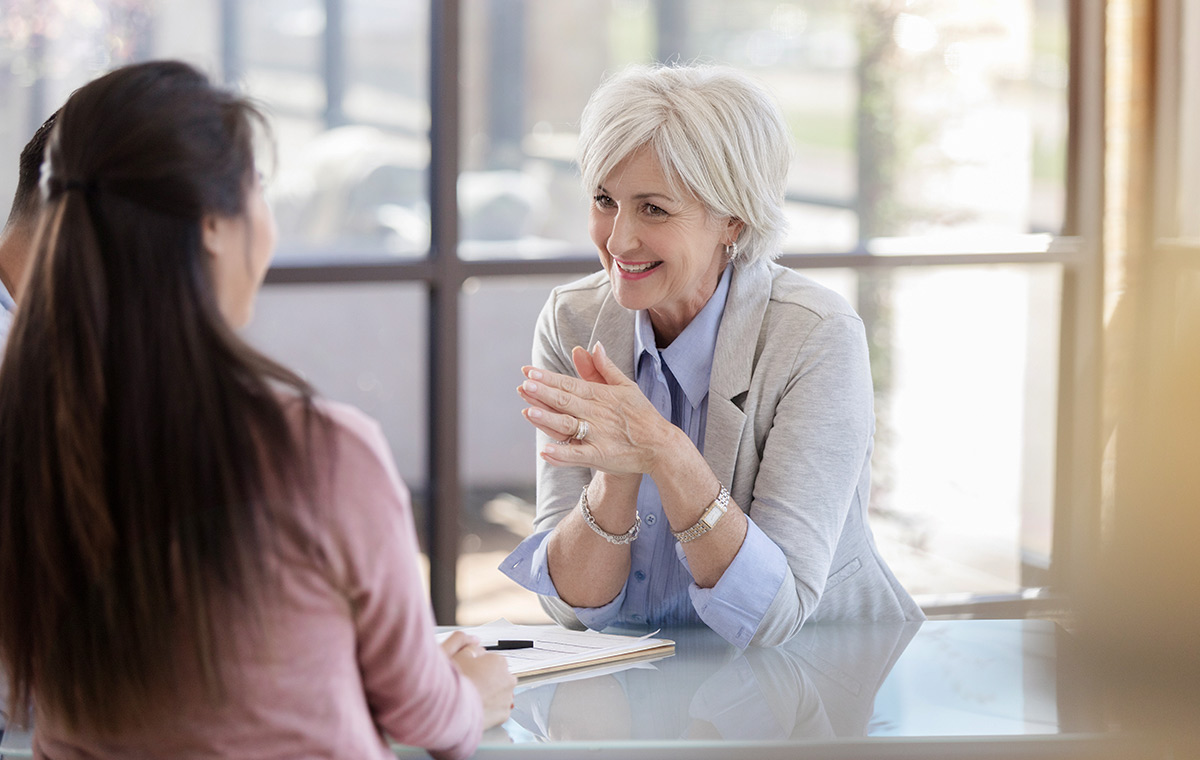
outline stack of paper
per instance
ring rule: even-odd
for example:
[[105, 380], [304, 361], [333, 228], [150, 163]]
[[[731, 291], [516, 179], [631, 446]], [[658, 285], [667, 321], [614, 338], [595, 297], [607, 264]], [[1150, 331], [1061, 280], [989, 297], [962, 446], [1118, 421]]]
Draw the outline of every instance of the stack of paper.
[[[674, 641], [653, 637], [653, 633], [637, 637], [565, 629], [555, 625], [516, 625], [502, 619], [480, 626], [460, 629], [478, 639], [485, 647], [500, 641], [519, 640], [533, 641], [533, 647], [498, 651], [507, 660], [510, 672], [517, 676], [520, 681], [537, 676], [596, 666], [660, 658], [674, 654]], [[453, 632], [448, 630], [437, 635], [440, 642]]]

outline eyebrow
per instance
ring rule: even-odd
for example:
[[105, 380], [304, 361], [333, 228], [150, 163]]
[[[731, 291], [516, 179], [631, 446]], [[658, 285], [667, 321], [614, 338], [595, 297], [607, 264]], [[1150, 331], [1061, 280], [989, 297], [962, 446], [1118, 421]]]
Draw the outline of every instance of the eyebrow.
[[[633, 196], [633, 200], [661, 199], [672, 202], [678, 202], [678, 200], [672, 196], [657, 192], [648, 192], [644, 193], [640, 193]], [[609, 194], [606, 188], [602, 185], [598, 185], [597, 190], [602, 193]]]

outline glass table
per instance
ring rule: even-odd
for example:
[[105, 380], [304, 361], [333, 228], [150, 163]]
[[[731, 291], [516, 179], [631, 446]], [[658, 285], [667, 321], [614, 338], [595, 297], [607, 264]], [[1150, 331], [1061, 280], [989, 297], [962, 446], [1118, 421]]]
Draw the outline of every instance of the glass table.
[[[737, 650], [704, 627], [663, 631], [657, 635], [675, 640], [675, 654], [658, 660], [627, 663], [618, 669], [584, 671], [518, 686], [513, 714], [504, 725], [486, 732], [476, 757], [621, 758], [961, 758], [965, 757], [1082, 758], [1146, 757], [1155, 743], [1106, 727], [1101, 692], [1089, 676], [1072, 637], [1053, 622], [1042, 620], [953, 620], [901, 625], [815, 625], [781, 648]], [[0, 740], [0, 757], [30, 757], [30, 735], [9, 730]], [[398, 757], [425, 757], [422, 750], [396, 746]]]
[[[637, 663], [615, 671], [584, 672], [551, 681], [518, 685], [512, 717], [502, 726], [486, 732], [476, 757], [621, 758], [960, 758], [965, 757], [1098, 758], [1134, 756], [1130, 748], [1145, 748], [1145, 741], [1105, 730], [1100, 696], [1081, 664], [1074, 640], [1064, 629], [1047, 620], [949, 620], [897, 625], [813, 625], [781, 648], [737, 650], [705, 627], [663, 631], [656, 636], [676, 640], [676, 654], [656, 661]], [[399, 757], [425, 757], [421, 750], [397, 746]]]

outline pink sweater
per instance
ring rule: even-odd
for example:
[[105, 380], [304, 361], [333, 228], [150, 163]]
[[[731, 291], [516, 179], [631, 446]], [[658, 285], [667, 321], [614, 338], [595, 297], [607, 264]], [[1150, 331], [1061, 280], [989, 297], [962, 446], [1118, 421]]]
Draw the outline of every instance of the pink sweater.
[[[399, 743], [427, 748], [438, 758], [463, 758], [473, 753], [481, 737], [482, 704], [478, 692], [441, 651], [434, 638], [434, 622], [418, 566], [418, 549], [408, 493], [394, 466], [390, 450], [377, 424], [353, 408], [323, 401], [318, 407], [333, 420], [333, 451], [319, 452], [319, 471], [321, 502], [306, 532], [317, 550], [302, 551], [294, 540], [285, 538], [278, 567], [280, 582], [265, 602], [266, 646], [244, 647], [225, 664], [229, 698], [217, 705], [203, 696], [197, 679], [191, 678], [194, 688], [182, 688], [166, 719], [149, 730], [111, 739], [68, 734], [45, 715], [35, 717], [34, 757], [51, 759], [160, 758], [344, 758], [356, 760], [392, 757], [381, 731]], [[234, 618], [228, 628], [232, 642], [247, 642], [250, 625]]]

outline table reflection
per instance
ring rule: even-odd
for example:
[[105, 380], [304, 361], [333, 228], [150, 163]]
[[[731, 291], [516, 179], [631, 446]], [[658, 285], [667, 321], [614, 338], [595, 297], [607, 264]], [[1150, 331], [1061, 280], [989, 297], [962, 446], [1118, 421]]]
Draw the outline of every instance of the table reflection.
[[[504, 727], [507, 740], [569, 742], [638, 740], [741, 741], [815, 740], [866, 736], [873, 715], [876, 692], [922, 624], [911, 623], [890, 625], [820, 625], [807, 628], [782, 647], [738, 650], [705, 628], [665, 630], [657, 635], [676, 640], [676, 655], [616, 672], [519, 687], [512, 718]], [[484, 740], [505, 741], [494, 734]]]

